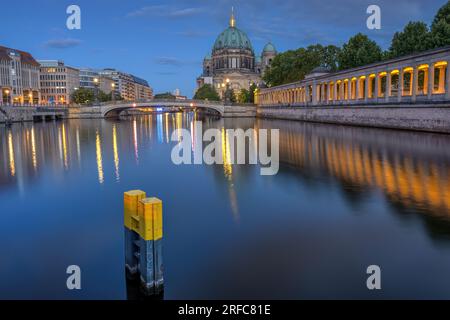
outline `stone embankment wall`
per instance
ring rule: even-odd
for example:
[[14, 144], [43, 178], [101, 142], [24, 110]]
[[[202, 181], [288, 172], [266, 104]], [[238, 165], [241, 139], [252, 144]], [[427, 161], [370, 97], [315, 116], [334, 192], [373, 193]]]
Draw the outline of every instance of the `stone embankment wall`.
[[102, 118], [101, 112], [101, 108], [99, 107], [70, 107], [68, 113], [67, 118], [72, 119], [91, 119]]
[[371, 127], [398, 129], [413, 130], [435, 132], [450, 133], [450, 104], [443, 104], [439, 105], [421, 105], [409, 106], [387, 105], [383, 106], [321, 107], [258, 107], [257, 116], [261, 118], [270, 118], [290, 120], [297, 120], [310, 122], [327, 123]]
[[0, 123], [4, 123], [8, 120], [12, 122], [33, 121], [33, 117], [35, 110], [35, 108], [25, 107], [10, 107], [2, 106], [0, 112]]

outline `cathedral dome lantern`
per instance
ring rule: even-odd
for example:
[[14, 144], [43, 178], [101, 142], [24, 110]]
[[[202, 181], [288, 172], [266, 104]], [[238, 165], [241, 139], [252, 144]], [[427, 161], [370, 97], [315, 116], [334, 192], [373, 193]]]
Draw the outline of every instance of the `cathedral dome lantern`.
[[262, 82], [261, 76], [264, 70], [264, 60], [266, 57], [266, 62], [273, 59], [276, 54], [276, 48], [271, 44], [266, 46], [263, 51], [262, 55], [256, 55], [251, 42], [246, 33], [237, 27], [237, 23], [233, 8], [228, 27], [218, 35], [213, 45], [210, 57], [208, 54], [203, 61], [203, 74], [196, 80], [199, 88], [205, 84], [211, 84], [218, 92], [223, 99], [225, 90], [228, 86], [236, 93], [243, 89], [249, 89], [252, 83], [259, 84]]
[[232, 49], [240, 49], [249, 50], [253, 52], [253, 48], [251, 42], [246, 33], [236, 27], [236, 20], [234, 16], [234, 12], [233, 12], [230, 19], [229, 27], [220, 34], [217, 38], [215, 42], [213, 50]]

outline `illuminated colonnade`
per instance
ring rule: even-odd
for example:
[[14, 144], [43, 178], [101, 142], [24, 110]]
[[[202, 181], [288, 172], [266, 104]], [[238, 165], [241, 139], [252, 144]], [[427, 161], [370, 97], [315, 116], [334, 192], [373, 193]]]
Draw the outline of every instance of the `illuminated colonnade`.
[[303, 81], [259, 90], [257, 96], [258, 106], [276, 106], [285, 105], [296, 106], [349, 105], [399, 103], [410, 103], [450, 101], [450, 47], [443, 48], [409, 56], [398, 58], [335, 73], [315, 73], [308, 76]]

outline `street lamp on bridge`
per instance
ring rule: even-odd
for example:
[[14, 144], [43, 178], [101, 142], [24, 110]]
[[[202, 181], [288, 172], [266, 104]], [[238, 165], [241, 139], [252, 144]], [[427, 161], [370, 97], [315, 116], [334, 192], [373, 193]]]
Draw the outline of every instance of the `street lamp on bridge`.
[[115, 83], [112, 83], [111, 85], [112, 89], [111, 94], [112, 95], [111, 99], [114, 103], [115, 99]]
[[98, 96], [99, 92], [98, 93], [99, 80], [98, 78], [94, 78], [93, 80], [95, 89], [95, 104], [98, 104], [99, 102]]
[[9, 93], [10, 95], [10, 90], [6, 89], [4, 92], [6, 95], [6, 103], [9, 104], [10, 102], [10, 97]]

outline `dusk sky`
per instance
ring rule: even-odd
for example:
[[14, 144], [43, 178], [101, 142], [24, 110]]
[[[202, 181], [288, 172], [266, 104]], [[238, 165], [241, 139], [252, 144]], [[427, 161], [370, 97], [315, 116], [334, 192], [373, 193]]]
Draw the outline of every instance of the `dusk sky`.
[[[210, 51], [217, 36], [227, 27], [231, 6], [235, 7], [237, 26], [248, 34], [258, 55], [267, 41], [272, 40], [279, 52], [318, 43], [340, 45], [357, 32], [363, 32], [376, 41], [384, 48], [388, 48], [394, 32], [402, 29], [407, 22], [420, 20], [430, 24], [435, 13], [447, 1], [443, 0], [338, 0], [281, 0], [277, 1], [257, 0], [183, 0], [173, 1], [74, 0], [70, 1], [58, 0], [10, 1], [2, 7], [2, 18], [0, 22], [0, 45], [28, 51], [37, 59], [58, 59], [70, 66], [100, 68], [111, 67], [134, 74], [147, 80], [156, 93], [181, 89], [181, 93], [191, 97], [195, 88], [195, 80], [202, 70], [202, 59]], [[380, 5], [382, 12], [382, 29], [373, 31], [366, 29], [366, 9], [371, 4]], [[80, 5], [82, 15], [82, 30], [68, 30], [66, 26], [66, 8], [72, 4]]]

